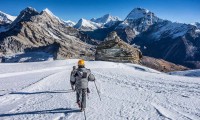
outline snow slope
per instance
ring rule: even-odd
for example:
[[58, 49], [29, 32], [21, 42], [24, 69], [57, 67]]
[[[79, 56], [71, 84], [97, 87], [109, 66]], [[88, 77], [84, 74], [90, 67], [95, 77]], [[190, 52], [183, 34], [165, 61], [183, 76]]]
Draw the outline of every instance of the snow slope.
[[102, 25], [98, 23], [93, 22], [89, 20], [83, 19], [84, 18], [80, 19], [74, 27], [82, 31], [90, 31], [100, 28], [102, 28]]
[[[91, 69], [96, 78], [96, 82], [99, 89], [102, 101], [99, 100], [94, 84], [95, 83], [90, 82], [89, 87], [91, 91], [87, 100], [87, 105], [86, 112], [87, 120], [156, 120], [200, 120], [200, 79], [196, 77], [175, 76], [162, 73], [156, 71], [139, 65], [108, 62], [96, 61], [88, 61], [86, 63], [87, 67]], [[79, 111], [75, 101], [75, 94], [71, 89], [69, 82], [69, 76], [73, 65], [76, 65], [77, 60], [64, 60], [62, 61], [52, 61], [33, 63], [0, 64], [0, 119], [15, 120], [33, 119], [34, 120], [42, 119], [49, 120], [84, 120], [84, 114]]]

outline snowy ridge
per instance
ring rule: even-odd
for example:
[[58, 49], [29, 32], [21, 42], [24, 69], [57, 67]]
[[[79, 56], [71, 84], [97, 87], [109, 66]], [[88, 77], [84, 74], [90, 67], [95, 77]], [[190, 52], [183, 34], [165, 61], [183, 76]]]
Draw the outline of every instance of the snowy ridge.
[[41, 12], [45, 12], [52, 17], [56, 18], [59, 22], [64, 24], [65, 22], [61, 19], [53, 14], [48, 8], [45, 9]]
[[120, 21], [120, 18], [111, 16], [110, 14], [107, 14], [99, 18], [95, 19], [95, 18], [90, 19], [92, 20], [87, 20], [83, 18], [78, 21], [78, 22], [74, 27], [79, 29], [83, 31], [91, 31], [102, 28], [109, 27], [116, 23], [118, 21]]
[[74, 27], [80, 30], [85, 31], [90, 31], [100, 28], [102, 28], [102, 25], [98, 23], [93, 22], [89, 20], [87, 20], [83, 18], [81, 19], [80, 19], [76, 25]]
[[54, 17], [59, 18], [53, 14], [48, 8], [44, 9], [43, 12], [45, 12], [51, 16]]
[[[137, 120], [141, 119], [156, 120], [170, 119], [177, 120], [199, 120], [200, 118], [199, 114], [200, 98], [200, 83], [199, 78], [179, 76], [164, 74], [148, 68], [139, 65], [97, 61], [86, 61], [86, 66], [91, 69], [96, 78], [96, 83], [99, 90], [102, 101], [99, 100], [94, 83], [90, 82], [89, 85], [90, 93], [87, 102], [86, 114], [87, 120], [105, 120], [109, 119], [116, 120]], [[59, 119], [80, 120], [84, 119], [84, 115], [79, 110], [75, 102], [76, 95], [71, 89], [69, 81], [72, 66], [76, 65], [78, 60], [69, 60], [65, 61], [50, 61], [34, 63], [0, 64], [0, 71], [0, 119]]]
[[98, 23], [106, 24], [110, 22], [114, 22], [122, 20], [118, 17], [111, 16], [110, 14], [107, 14], [99, 18], [95, 19], [96, 18], [91, 19], [91, 21]]
[[66, 20], [68, 21], [64, 21], [65, 25], [68, 26], [73, 27], [76, 23], [70, 20]]
[[172, 36], [170, 37], [175, 38], [185, 35], [189, 30], [190, 28], [191, 27], [186, 24], [179, 23], [175, 22], [166, 21], [164, 24], [163, 26], [163, 24], [159, 24], [157, 27], [159, 28], [159, 31], [156, 32], [151, 35], [157, 39], [159, 39], [161, 37], [168, 37]]
[[12, 16], [3, 12], [0, 11], [0, 22], [10, 23], [14, 21], [16, 18], [16, 16]]

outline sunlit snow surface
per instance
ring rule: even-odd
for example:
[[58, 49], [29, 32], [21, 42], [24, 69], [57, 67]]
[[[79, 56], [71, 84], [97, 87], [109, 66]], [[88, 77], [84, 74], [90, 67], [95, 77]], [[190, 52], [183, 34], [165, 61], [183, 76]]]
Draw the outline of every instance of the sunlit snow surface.
[[[102, 101], [100, 101], [93, 82], [88, 83], [91, 91], [87, 100], [87, 105], [86, 112], [87, 120], [169, 120], [200, 120], [200, 81], [199, 77], [189, 77], [165, 74], [139, 65], [97, 61], [86, 61], [86, 67], [91, 69], [96, 78], [96, 82], [99, 89]], [[72, 92], [69, 82], [69, 76], [73, 66], [77, 63], [78, 60], [65, 60], [61, 61], [52, 61], [28, 63], [0, 63], [0, 119], [17, 120], [31, 119], [36, 120], [42, 119], [49, 120], [84, 120], [84, 114], [80, 112], [75, 102], [75, 92]]]

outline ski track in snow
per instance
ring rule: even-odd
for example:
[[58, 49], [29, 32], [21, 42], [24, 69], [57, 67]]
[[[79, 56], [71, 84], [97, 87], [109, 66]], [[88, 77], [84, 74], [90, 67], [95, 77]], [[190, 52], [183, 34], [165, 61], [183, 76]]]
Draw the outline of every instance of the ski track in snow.
[[[137, 65], [95, 61], [91, 61], [86, 63], [87, 67], [91, 69], [96, 78], [96, 82], [101, 96], [102, 101], [100, 101], [93, 82], [89, 82], [90, 93], [87, 100], [87, 105], [86, 112], [87, 120], [200, 120], [200, 81], [198, 77], [188, 77], [164, 74], [148, 68]], [[73, 66], [78, 60], [68, 60], [66, 61], [58, 61], [22, 64], [1, 64], [0, 68], [5, 69], [0, 75], [0, 120], [19, 120], [30, 119], [37, 120], [41, 119], [50, 120], [84, 120], [84, 114], [80, 112], [75, 102], [75, 92], [72, 91], [69, 81], [69, 76]], [[37, 67], [37, 65], [43, 65], [43, 67]], [[19, 67], [24, 69], [18, 70]]]

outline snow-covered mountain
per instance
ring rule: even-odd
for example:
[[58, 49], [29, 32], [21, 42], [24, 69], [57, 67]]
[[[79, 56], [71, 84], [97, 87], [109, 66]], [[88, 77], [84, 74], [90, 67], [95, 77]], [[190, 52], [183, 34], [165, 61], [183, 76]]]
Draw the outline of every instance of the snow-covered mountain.
[[9, 23], [9, 24], [13, 22], [16, 18], [16, 16], [12, 16], [3, 12], [0, 11], [0, 24], [4, 24]]
[[154, 13], [146, 9], [142, 8], [136, 8], [132, 10], [128, 15], [123, 22], [116, 27], [116, 29], [126, 29], [127, 33], [127, 39], [126, 39], [129, 44], [133, 38], [134, 39], [136, 36], [145, 31], [148, 30], [149, 27], [154, 24], [158, 22], [162, 22], [163, 20], [158, 18]]
[[17, 18], [14, 16], [12, 16], [3, 12], [0, 11], [0, 33], [3, 32], [7, 31], [8, 29], [9, 31], [9, 25]]
[[[146, 32], [150, 32], [152, 33], [150, 38], [154, 37], [156, 41], [157, 41], [162, 38], [168, 38], [166, 37], [175, 38], [184, 36], [187, 32], [193, 29], [198, 29], [200, 24], [198, 23], [190, 24], [186, 24], [182, 23], [172, 22], [168, 20], [164, 20], [160, 18], [159, 18], [152, 12], [146, 9], [142, 8], [135, 8], [130, 12], [123, 22], [116, 27], [116, 30], [121, 29], [125, 30], [126, 32], [125, 31], [126, 36], [124, 40], [125, 40], [131, 44], [132, 44], [132, 39], [133, 41], [135, 37], [141, 33]], [[196, 25], [196, 28], [195, 27]]]
[[[200, 118], [199, 114], [200, 98], [200, 81], [199, 77], [187, 77], [193, 74], [185, 76], [170, 75], [153, 70], [149, 68], [134, 64], [119, 63], [100, 61], [85, 61], [87, 68], [91, 69], [92, 74], [94, 74], [96, 79], [96, 84], [101, 98], [100, 102], [95, 85], [92, 81], [89, 84], [90, 93], [88, 95], [85, 113], [87, 120], [146, 120], [144, 119], [153, 120], [199, 120]], [[84, 113], [80, 111], [76, 103], [76, 93], [71, 90], [70, 82], [70, 78], [72, 67], [77, 64], [78, 60], [72, 60], [52, 61], [29, 63], [13, 64], [0, 64], [0, 119], [13, 120], [21, 120], [25, 119], [30, 120], [84, 120]], [[200, 74], [200, 71], [195, 70], [196, 74]]]
[[94, 19], [96, 18], [92, 18], [91, 21], [102, 24], [103, 25], [106, 27], [110, 27], [111, 26], [122, 19], [118, 18], [120, 17], [116, 17], [109, 15], [111, 14], [107, 14], [99, 18]]
[[89, 20], [83, 19], [84, 18], [80, 19], [76, 25], [74, 27], [82, 31], [90, 31], [104, 27], [101, 25], [103, 24], [93, 22]]
[[116, 22], [120, 21], [120, 18], [111, 16], [110, 14], [107, 14], [99, 18], [93, 18], [90, 20], [83, 19], [83, 18], [78, 21], [78, 22], [74, 27], [82, 31], [92, 31], [98, 29], [104, 28], [108, 28], [115, 24]]
[[107, 14], [101, 17], [96, 19], [94, 18], [93, 18], [90, 20], [97, 23], [101, 23], [104, 24], [108, 23], [112, 21], [119, 21], [120, 19], [120, 18], [109, 15], [111, 14]]
[[197, 61], [200, 61], [200, 52], [199, 54], [200, 48], [200, 34], [199, 25], [198, 23], [194, 25], [182, 23], [172, 22], [168, 20], [164, 20], [158, 17], [152, 12], [146, 9], [140, 8], [134, 8], [128, 15], [122, 23], [117, 26], [115, 30], [116, 30], [119, 35], [122, 39], [130, 44], [134, 44], [139, 45], [144, 55], [151, 56], [157, 58], [161, 58], [166, 60], [172, 62], [184, 65], [195, 68], [200, 68], [199, 62]]
[[64, 21], [65, 25], [68, 26], [73, 27], [76, 23], [70, 20], [66, 20], [68, 21]]

